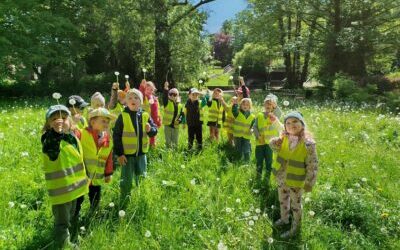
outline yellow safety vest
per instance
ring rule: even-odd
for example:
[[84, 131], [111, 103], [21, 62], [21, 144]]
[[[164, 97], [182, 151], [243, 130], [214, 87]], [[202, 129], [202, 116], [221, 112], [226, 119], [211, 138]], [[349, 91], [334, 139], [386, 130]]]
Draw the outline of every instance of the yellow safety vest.
[[[110, 112], [111, 113], [117, 116], [117, 117], [123, 112], [124, 108], [124, 106], [117, 101], [117, 102], [116, 106], [112, 109], [109, 110]], [[110, 132], [112, 132], [112, 128], [114, 128], [116, 120], [117, 119], [114, 119], [110, 121]]]
[[83, 150], [83, 157], [86, 169], [87, 176], [94, 186], [98, 186], [104, 183], [104, 172], [107, 160], [111, 152], [112, 152], [113, 144], [112, 140], [110, 138], [110, 143], [108, 147], [101, 147], [97, 151], [97, 146], [95, 142], [91, 133], [84, 128], [81, 135], [81, 142]]
[[239, 113], [234, 122], [233, 127], [233, 136], [236, 137], [242, 137], [246, 139], [251, 139], [251, 124], [255, 117], [254, 114], [251, 114], [246, 118], [243, 113], [239, 111]]
[[210, 107], [209, 106], [208, 115], [208, 122], [216, 122], [221, 125], [222, 124], [223, 110], [224, 110], [222, 105], [221, 103], [219, 109], [218, 106], [218, 101], [216, 100], [212, 100], [212, 103]]
[[[279, 135], [279, 131], [273, 126], [269, 116], [268, 115], [266, 119], [264, 113], [259, 113], [257, 117], [257, 126], [259, 133], [260, 137], [263, 137], [265, 142], [265, 144], [269, 144], [269, 141], [274, 137], [280, 136]], [[258, 141], [260, 140], [256, 140], [256, 145], [263, 145]]]
[[79, 197], [88, 193], [88, 180], [87, 178], [83, 160], [83, 151], [79, 140], [77, 140], [79, 151], [72, 145], [62, 140], [60, 143], [60, 152], [58, 157], [55, 161], [51, 161], [47, 155], [43, 154], [44, 165], [43, 169], [45, 174], [45, 178], [51, 205], [63, 204], [74, 200]]
[[145, 95], [143, 98], [143, 100], [142, 109], [150, 114], [151, 113], [149, 100], [148, 99]]
[[223, 124], [223, 125], [227, 132], [228, 133], [232, 134], [233, 132], [233, 126], [235, 119], [235, 118], [232, 112], [232, 107], [233, 106], [229, 105], [227, 110], [225, 112], [225, 120]]
[[[125, 112], [122, 112], [123, 123], [123, 127], [122, 142], [124, 150], [124, 154], [127, 155], [135, 154], [139, 148], [138, 143], [138, 136], [132, 123], [129, 113]], [[143, 153], [147, 153], [149, 149], [149, 138], [146, 132], [145, 127], [147, 122], [149, 118], [149, 114], [147, 112], [143, 112], [142, 115], [142, 124], [138, 124], [138, 126], [142, 126], [142, 134], [143, 132], [142, 141], [142, 149]], [[139, 121], [136, 118], [137, 122]]]
[[306, 163], [305, 165], [307, 154], [307, 150], [303, 139], [297, 145], [294, 150], [289, 150], [289, 141], [286, 135], [283, 139], [281, 148], [278, 153], [277, 159], [273, 164], [273, 168], [272, 172], [276, 175], [278, 170], [285, 165], [287, 166], [286, 171], [286, 177], [285, 184], [289, 187], [296, 187], [303, 188], [305, 183], [306, 175]]
[[[204, 117], [203, 108], [201, 105], [202, 105], [200, 100], [199, 102], [198, 100], [199, 105], [199, 109], [200, 121], [204, 121]], [[184, 113], [187, 118], [187, 109], [188, 108], [184, 107]]]
[[[168, 102], [166, 106], [164, 108], [162, 124], [167, 126], [171, 124], [172, 122], [173, 117], [174, 113], [174, 103], [170, 100], [168, 100]], [[176, 118], [175, 116], [174, 127], [176, 127], [179, 125], [179, 121], [178, 120], [179, 116], [182, 111], [182, 104], [180, 103], [178, 103], [178, 110]]]

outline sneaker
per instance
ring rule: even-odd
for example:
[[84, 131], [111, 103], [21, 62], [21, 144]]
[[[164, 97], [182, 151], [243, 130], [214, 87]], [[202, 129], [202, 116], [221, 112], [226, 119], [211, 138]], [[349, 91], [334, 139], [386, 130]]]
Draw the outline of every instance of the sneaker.
[[278, 219], [278, 220], [274, 222], [274, 226], [278, 227], [283, 226], [289, 224], [289, 221], [286, 221], [282, 219]]

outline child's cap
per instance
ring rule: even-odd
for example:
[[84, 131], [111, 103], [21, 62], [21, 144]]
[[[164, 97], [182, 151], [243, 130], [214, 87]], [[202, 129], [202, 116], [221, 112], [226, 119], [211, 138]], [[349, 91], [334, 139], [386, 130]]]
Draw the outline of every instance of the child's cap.
[[142, 103], [143, 105], [143, 94], [137, 89], [133, 88], [129, 90], [128, 90], [126, 94], [126, 96], [131, 95], [137, 95], [135, 96], [139, 97], [141, 105]]
[[[69, 97], [67, 102], [66, 103], [66, 107], [69, 108], [73, 107], [74, 106], [80, 108], [78, 109], [82, 109], [89, 105], [89, 103], [85, 102], [83, 98], [81, 96], [75, 95], [73, 95]], [[74, 100], [75, 102], [75, 103], [73, 106], [70, 102], [70, 100]]]
[[295, 118], [299, 120], [300, 120], [303, 125], [304, 126], [305, 126], [305, 122], [303, 116], [300, 112], [296, 111], [292, 111], [290, 112], [285, 116], [284, 120], [284, 124], [285, 124], [287, 119], [291, 118]]
[[126, 92], [122, 90], [118, 90], [117, 92], [118, 98], [124, 99], [126, 96]]
[[223, 92], [221, 88], [216, 88], [212, 91], [214, 92], [218, 92], [222, 93]]
[[271, 102], [277, 103], [278, 99], [279, 98], [275, 95], [270, 93], [270, 94], [267, 95], [264, 100], [264, 103], [268, 101], [273, 101]]
[[189, 90], [189, 94], [200, 94], [200, 93], [197, 88], [192, 88]]
[[105, 105], [105, 99], [100, 92], [96, 92], [92, 95], [91, 100], [91, 106], [94, 107], [104, 107]]
[[56, 105], [50, 106], [46, 113], [45, 118], [47, 121], [51, 116], [51, 115], [58, 111], [67, 113], [68, 116], [72, 115], [71, 114], [67, 107], [63, 105], [58, 104]]
[[111, 120], [117, 119], [115, 115], [110, 113], [107, 109], [100, 107], [101, 108], [97, 108], [90, 111], [88, 115], [89, 120], [95, 117], [102, 117], [109, 118]]

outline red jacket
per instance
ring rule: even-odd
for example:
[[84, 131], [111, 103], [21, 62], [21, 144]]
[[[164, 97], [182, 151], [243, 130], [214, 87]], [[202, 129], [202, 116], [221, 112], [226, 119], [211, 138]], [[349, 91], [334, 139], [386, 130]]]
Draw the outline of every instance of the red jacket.
[[157, 127], [161, 127], [161, 119], [159, 115], [159, 105], [158, 98], [154, 95], [145, 95], [145, 84], [146, 83], [142, 82], [139, 87], [139, 89], [142, 93], [143, 94], [143, 98], [147, 98], [149, 100], [153, 99], [153, 103], [151, 104], [150, 105], [150, 110], [151, 114], [150, 115], [152, 119], [157, 126]]

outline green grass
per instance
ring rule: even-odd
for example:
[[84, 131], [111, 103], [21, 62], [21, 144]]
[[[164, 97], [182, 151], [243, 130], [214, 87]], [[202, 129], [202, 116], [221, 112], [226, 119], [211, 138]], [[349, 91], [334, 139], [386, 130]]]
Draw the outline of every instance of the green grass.
[[[226, 146], [206, 142], [204, 152], [191, 155], [185, 151], [187, 134], [182, 130], [180, 136], [180, 147], [172, 152], [163, 147], [163, 130], [158, 137], [160, 147], [149, 154], [148, 178], [144, 180], [139, 188], [133, 187], [132, 199], [127, 208], [125, 218], [119, 218], [117, 206], [110, 208], [109, 203], [117, 203], [119, 192], [119, 169], [115, 172], [112, 184], [104, 187], [101, 209], [80, 234], [80, 247], [85, 249], [216, 249], [220, 241], [230, 249], [285, 249], [290, 248], [325, 249], [400, 249], [399, 200], [400, 159], [398, 155], [400, 144], [398, 134], [400, 117], [377, 110], [372, 106], [357, 107], [343, 103], [323, 102], [297, 102], [291, 100], [288, 108], [282, 107], [284, 113], [293, 108], [303, 113], [310, 129], [315, 135], [320, 163], [318, 181], [311, 194], [304, 195], [304, 206], [302, 232], [298, 237], [287, 241], [280, 240], [278, 236], [282, 231], [271, 226], [272, 221], [278, 218], [279, 212], [275, 183], [269, 192], [255, 183], [255, 160], [248, 166], [231, 162], [231, 151]], [[0, 189], [3, 190], [0, 203], [0, 249], [39, 249], [51, 242], [51, 232], [53, 220], [43, 179], [40, 138], [46, 108], [53, 101], [45, 100], [32, 100], [22, 101], [2, 100], [0, 106]], [[253, 95], [256, 110], [261, 110], [261, 96]], [[88, 213], [87, 197], [82, 212], [82, 217]], [[269, 236], [275, 240], [271, 245], [267, 241]], [[205, 127], [204, 138], [209, 136]], [[316, 215], [310, 216], [309, 211], [314, 211]], [[145, 237], [147, 230], [152, 234]]]
[[208, 72], [207, 73], [209, 76], [216, 75], [217, 77], [210, 78], [208, 82], [205, 84], [209, 87], [216, 87], [227, 86], [232, 84], [229, 78], [231, 74], [230, 73], [224, 74], [223, 73], [223, 69], [217, 68], [210, 68]]

